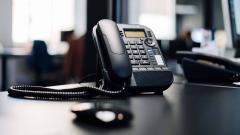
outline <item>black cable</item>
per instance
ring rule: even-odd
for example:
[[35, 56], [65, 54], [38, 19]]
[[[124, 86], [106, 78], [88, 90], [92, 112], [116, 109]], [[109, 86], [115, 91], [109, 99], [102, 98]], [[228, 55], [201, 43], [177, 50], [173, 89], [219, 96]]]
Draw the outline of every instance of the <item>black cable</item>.
[[119, 90], [113, 91], [107, 90], [100, 88], [92, 86], [81, 86], [76, 88], [66, 89], [54, 89], [38, 86], [33, 86], [23, 85], [21, 86], [11, 86], [8, 90], [8, 92], [10, 96], [19, 97], [27, 97], [46, 98], [58, 98], [63, 99], [82, 98], [86, 98], [95, 97], [100, 95], [109, 96], [122, 96], [125, 94], [125, 90]]

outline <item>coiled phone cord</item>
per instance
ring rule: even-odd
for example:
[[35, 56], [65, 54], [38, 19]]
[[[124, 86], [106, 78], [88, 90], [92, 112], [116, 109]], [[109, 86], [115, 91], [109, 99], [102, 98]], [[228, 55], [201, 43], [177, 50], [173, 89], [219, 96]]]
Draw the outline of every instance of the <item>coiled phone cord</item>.
[[87, 98], [99, 96], [101, 95], [113, 97], [111, 96], [122, 96], [127, 93], [126, 92], [125, 89], [125, 84], [124, 87], [120, 90], [109, 90], [103, 89], [103, 85], [99, 87], [89, 86], [80, 86], [76, 88], [66, 89], [54, 89], [38, 86], [23, 85], [21, 86], [11, 86], [8, 90], [8, 94], [9, 92], [10, 96], [19, 97], [28, 97], [43, 98], [66, 99], [83, 98]]

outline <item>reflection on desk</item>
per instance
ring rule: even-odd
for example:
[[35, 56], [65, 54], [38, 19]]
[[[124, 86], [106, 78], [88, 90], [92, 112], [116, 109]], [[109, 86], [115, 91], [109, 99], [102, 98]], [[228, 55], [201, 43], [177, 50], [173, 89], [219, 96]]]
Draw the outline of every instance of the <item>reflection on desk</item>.
[[[9, 97], [6, 92], [0, 93], [0, 127], [1, 135], [20, 134], [28, 135], [37, 134], [69, 134], [74, 135], [85, 134], [89, 135], [100, 134], [104, 135], [108, 134], [121, 135], [154, 135], [158, 134], [169, 135], [239, 135], [240, 131], [239, 127], [240, 123], [240, 108], [238, 107], [240, 103], [240, 88], [235, 87], [213, 86], [209, 85], [207, 86], [195, 84], [188, 84], [174, 83], [168, 90], [164, 91], [164, 95], [144, 95], [120, 99], [84, 99], [77, 101], [53, 101], [31, 100], [20, 99]], [[109, 102], [118, 106], [124, 107], [132, 111], [134, 118], [130, 126], [122, 128], [107, 129], [89, 125], [78, 125], [73, 122], [75, 116], [70, 110], [73, 105], [81, 102], [93, 102], [99, 104]]]

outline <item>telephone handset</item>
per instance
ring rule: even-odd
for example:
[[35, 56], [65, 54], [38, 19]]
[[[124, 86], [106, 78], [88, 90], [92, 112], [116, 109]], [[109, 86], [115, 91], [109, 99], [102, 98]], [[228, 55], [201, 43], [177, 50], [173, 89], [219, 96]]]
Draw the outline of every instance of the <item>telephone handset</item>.
[[102, 77], [106, 86], [110, 88], [119, 87], [123, 86], [131, 92], [161, 92], [166, 89], [171, 85], [173, 81], [173, 77], [172, 72], [168, 69], [164, 60], [156, 39], [152, 31], [148, 28], [144, 26], [140, 25], [118, 24], [110, 20], [101, 20], [93, 29], [93, 36], [95, 43], [96, 48], [98, 52], [99, 60], [99, 64], [101, 71]]
[[164, 60], [156, 39], [152, 31], [147, 27], [140, 25], [118, 24], [110, 20], [103, 19], [99, 21], [97, 25], [93, 29], [92, 33], [98, 55], [97, 71], [96, 76], [96, 86], [90, 85], [84, 85], [80, 84], [79, 87], [68, 89], [55, 89], [47, 87], [31, 86], [13, 86], [8, 89], [9, 94], [16, 97], [58, 98], [62, 99], [92, 97], [100, 95], [114, 96], [125, 95], [128, 93], [153, 92], [160, 93], [171, 85], [173, 81], [173, 73], [168, 69]]
[[103, 20], [98, 22], [97, 27], [96, 25], [93, 29], [93, 37], [95, 42], [96, 48], [98, 51], [99, 57], [98, 55], [98, 60], [102, 61], [101, 62], [101, 65], [97, 65], [102, 67], [102, 71], [98, 71], [96, 72], [101, 72], [104, 76], [100, 77], [100, 79], [103, 77], [105, 82], [105, 80], [109, 83], [111, 79], [111, 83], [105, 84], [114, 86], [121, 85], [118, 87], [122, 87], [120, 86], [125, 84], [122, 83], [128, 83], [130, 78], [132, 74], [132, 67], [125, 48], [123, 44], [123, 41], [120, 36], [117, 24], [115, 22], [107, 20]]

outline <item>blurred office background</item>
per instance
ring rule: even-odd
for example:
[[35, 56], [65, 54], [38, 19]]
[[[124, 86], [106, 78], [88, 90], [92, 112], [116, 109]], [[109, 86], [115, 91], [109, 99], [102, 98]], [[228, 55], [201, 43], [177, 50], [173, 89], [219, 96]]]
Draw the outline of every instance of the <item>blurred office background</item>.
[[[80, 81], [84, 76], [95, 72], [96, 54], [93, 44], [91, 30], [98, 20], [105, 18], [110, 18], [120, 23], [142, 24], [152, 28], [166, 56], [174, 59], [176, 50], [191, 50], [203, 52], [210, 52], [216, 55], [233, 57], [234, 51], [227, 41], [227, 37], [224, 28], [222, 6], [219, 0], [130, 0], [0, 0], [0, 47], [1, 61], [3, 57], [7, 57], [7, 62], [1, 62], [0, 70], [2, 72], [2, 67], [6, 68], [5, 73], [1, 72], [0, 86], [5, 85], [5, 89], [11, 85], [23, 84], [46, 85], [53, 85]], [[34, 44], [39, 41], [44, 44], [41, 47], [44, 53], [44, 46], [47, 48], [47, 54], [38, 54], [34, 53]], [[5, 81], [2, 81], [2, 77], [5, 77]]]

